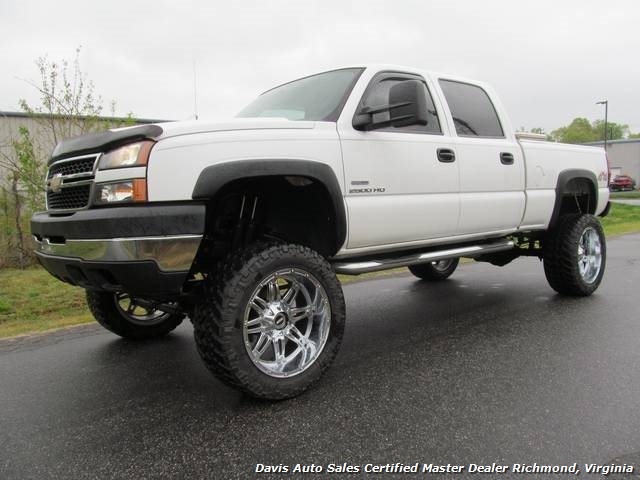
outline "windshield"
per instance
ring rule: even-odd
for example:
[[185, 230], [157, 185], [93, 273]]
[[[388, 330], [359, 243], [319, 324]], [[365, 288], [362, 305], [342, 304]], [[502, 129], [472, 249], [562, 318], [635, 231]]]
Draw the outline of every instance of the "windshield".
[[354, 85], [363, 69], [359, 68], [350, 68], [326, 72], [299, 79], [275, 88], [264, 93], [241, 111], [237, 117], [277, 117], [292, 120], [325, 121], [336, 121]]

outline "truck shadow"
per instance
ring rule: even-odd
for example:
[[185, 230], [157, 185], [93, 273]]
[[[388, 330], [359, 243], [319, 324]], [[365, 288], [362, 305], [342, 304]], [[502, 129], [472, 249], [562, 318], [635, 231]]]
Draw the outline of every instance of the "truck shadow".
[[[578, 304], [576, 300], [556, 296], [546, 288], [523, 288], [518, 285], [494, 282], [474, 285], [467, 281], [455, 279], [440, 283], [430, 283], [416, 280], [411, 277], [399, 277], [391, 280], [381, 279], [348, 285], [345, 290], [348, 314], [343, 345], [334, 365], [316, 387], [302, 396], [313, 395], [316, 388], [332, 390], [340, 385], [346, 376], [353, 383], [368, 383], [371, 369], [385, 369], [385, 375], [392, 379], [406, 375], [406, 370], [396, 361], [400, 358], [413, 358], [414, 362], [424, 365], [425, 369], [447, 359], [453, 351], [459, 355], [467, 349], [473, 357], [479, 350], [495, 348], [496, 344], [530, 333], [541, 320], [528, 318], [532, 305], [542, 309], [566, 309]], [[214, 377], [201, 362], [195, 347], [191, 324], [186, 320], [177, 331], [162, 339], [145, 342], [134, 342], [115, 338], [94, 351], [94, 361], [108, 365], [96, 387], [107, 391], [143, 395], [150, 401], [157, 401], [168, 396], [181, 398], [188, 402], [205, 402], [219, 411], [247, 406], [266, 407], [273, 404], [252, 399], [228, 387]], [[377, 290], [374, 298], [361, 292], [372, 289]], [[330, 395], [342, 395], [340, 388]], [[280, 402], [285, 404], [299, 400]]]
[[[73, 412], [61, 440], [48, 442], [53, 453], [82, 430], [83, 443], [76, 450], [87, 454], [107, 436], [118, 440], [110, 447], [116, 456], [135, 444], [139, 463], [150, 466], [161, 446], [163, 462], [184, 463], [183, 455], [199, 459], [198, 468], [220, 469], [220, 462], [238, 465], [249, 474], [257, 462], [335, 462], [336, 445], [342, 445], [341, 454], [355, 461], [387, 460], [390, 454], [448, 458], [457, 438], [484, 447], [484, 435], [491, 434], [498, 453], [531, 448], [526, 438], [514, 447], [513, 439], [521, 439], [523, 424], [534, 432], [541, 417], [552, 415], [558, 399], [571, 403], [572, 393], [565, 389], [576, 369], [565, 369], [564, 351], [586, 327], [579, 319], [567, 319], [567, 310], [578, 315], [599, 299], [577, 300], [556, 298], [542, 281], [532, 283], [530, 278], [500, 283], [496, 277], [480, 282], [462, 275], [442, 284], [427, 284], [408, 277], [388, 278], [349, 285], [345, 289], [348, 314], [343, 346], [332, 368], [311, 389], [299, 397], [279, 402], [258, 401], [233, 390], [213, 377], [199, 359], [189, 321], [165, 338], [150, 342], [132, 342], [100, 334], [91, 350], [83, 349], [74, 360], [78, 370], [66, 373], [56, 385], [65, 395], [51, 395], [50, 413]], [[360, 446], [366, 444], [366, 459]]]

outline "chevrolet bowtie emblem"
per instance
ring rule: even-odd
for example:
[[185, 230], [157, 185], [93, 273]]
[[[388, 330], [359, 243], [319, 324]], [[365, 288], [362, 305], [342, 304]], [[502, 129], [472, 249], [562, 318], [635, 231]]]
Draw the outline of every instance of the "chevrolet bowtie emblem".
[[55, 174], [51, 179], [49, 182], [49, 189], [54, 193], [58, 193], [61, 191], [62, 183], [63, 183], [62, 176], [61, 174]]

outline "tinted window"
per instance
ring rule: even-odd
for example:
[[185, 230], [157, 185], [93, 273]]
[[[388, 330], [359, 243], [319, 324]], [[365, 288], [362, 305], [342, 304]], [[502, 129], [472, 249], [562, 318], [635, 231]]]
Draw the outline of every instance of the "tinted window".
[[[440, 134], [441, 130], [439, 121], [435, 107], [431, 96], [424, 82], [421, 78], [412, 76], [400, 76], [386, 73], [374, 78], [368, 88], [362, 100], [362, 106], [378, 106], [390, 104], [389, 93], [392, 86], [400, 82], [408, 80], [421, 80], [427, 99], [428, 121], [427, 125], [414, 125], [402, 127], [390, 127], [378, 130], [395, 131], [406, 131], [424, 133]], [[387, 111], [374, 114], [374, 122], [382, 122], [390, 120], [390, 113]]]
[[458, 136], [471, 136], [495, 138], [496, 137], [503, 138], [504, 134], [494, 107], [487, 93], [481, 88], [477, 86], [448, 80], [440, 80], [440, 85], [443, 91], [452, 114]]
[[286, 118], [290, 120], [336, 121], [349, 94], [363, 69], [359, 68], [353, 68], [330, 71], [296, 80], [265, 92], [240, 112], [237, 117], [273, 117]]

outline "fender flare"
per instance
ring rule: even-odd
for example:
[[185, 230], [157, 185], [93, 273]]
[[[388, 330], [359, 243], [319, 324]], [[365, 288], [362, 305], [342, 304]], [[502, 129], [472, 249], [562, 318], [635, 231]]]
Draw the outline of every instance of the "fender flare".
[[211, 199], [226, 185], [233, 181], [258, 177], [280, 176], [298, 176], [308, 178], [320, 183], [325, 187], [330, 196], [336, 224], [335, 241], [335, 252], [346, 242], [347, 228], [347, 223], [345, 206], [341, 188], [333, 169], [328, 165], [320, 162], [308, 160], [274, 159], [260, 159], [258, 160], [243, 160], [226, 162], [209, 166], [203, 169], [198, 178], [191, 197], [196, 200]]
[[568, 185], [570, 181], [577, 179], [582, 179], [587, 180], [591, 188], [591, 193], [593, 197], [593, 212], [588, 213], [595, 213], [598, 201], [598, 184], [596, 176], [594, 173], [588, 170], [580, 169], [568, 169], [560, 172], [559, 174], [555, 191], [556, 195], [553, 211], [549, 225], [549, 229], [556, 224], [559, 217], [564, 194], [569, 192]]

